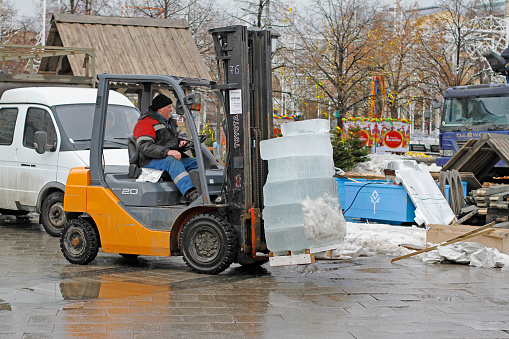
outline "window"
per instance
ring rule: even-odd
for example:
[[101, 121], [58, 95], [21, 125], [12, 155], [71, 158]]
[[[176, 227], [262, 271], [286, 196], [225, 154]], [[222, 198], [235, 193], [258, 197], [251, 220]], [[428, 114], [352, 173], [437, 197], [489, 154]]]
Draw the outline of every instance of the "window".
[[2, 108], [0, 111], [0, 145], [11, 145], [13, 138], [15, 125], [18, 111], [17, 108]]
[[47, 133], [47, 144], [52, 145], [56, 145], [57, 139], [56, 135], [56, 131], [52, 120], [50, 114], [46, 110], [38, 108], [29, 108], [27, 115], [25, 124], [23, 142], [23, 146], [30, 148], [34, 148], [35, 136], [35, 132], [39, 131], [43, 131]]
[[[91, 139], [94, 116], [95, 104], [79, 104], [75, 105], [61, 105], [55, 106], [54, 112], [56, 117], [60, 123], [63, 130], [71, 143], [76, 147], [79, 145], [89, 144]], [[141, 113], [135, 107], [118, 105], [108, 105], [107, 115], [105, 129], [105, 141], [108, 147], [112, 146], [116, 147], [127, 148], [127, 143], [126, 138], [133, 133], [134, 127]]]

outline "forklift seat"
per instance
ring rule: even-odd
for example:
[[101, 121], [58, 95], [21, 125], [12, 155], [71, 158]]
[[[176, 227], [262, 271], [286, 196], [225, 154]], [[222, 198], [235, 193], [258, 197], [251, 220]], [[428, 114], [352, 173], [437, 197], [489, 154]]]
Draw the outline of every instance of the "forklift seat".
[[139, 156], [135, 138], [134, 135], [129, 135], [127, 138], [128, 151], [129, 159], [129, 170], [128, 177], [136, 179], [140, 175], [141, 171], [141, 170], [138, 165]]
[[[137, 179], [141, 173], [141, 169], [138, 164], [139, 159], [139, 155], [134, 135], [129, 135], [127, 138], [128, 151], [129, 159], [129, 168], [128, 177], [131, 178]], [[165, 171], [160, 178], [164, 181], [172, 181], [171, 176]]]

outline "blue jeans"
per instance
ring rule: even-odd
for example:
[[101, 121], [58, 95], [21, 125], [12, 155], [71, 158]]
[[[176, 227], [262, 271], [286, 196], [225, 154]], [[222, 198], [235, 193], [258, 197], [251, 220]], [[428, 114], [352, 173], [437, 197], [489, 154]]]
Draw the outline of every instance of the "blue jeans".
[[183, 195], [190, 189], [194, 187], [188, 174], [188, 171], [198, 168], [196, 158], [182, 158], [179, 160], [172, 156], [167, 156], [166, 158], [158, 159], [152, 159], [150, 163], [144, 167], [162, 170], [168, 173], [179, 190]]

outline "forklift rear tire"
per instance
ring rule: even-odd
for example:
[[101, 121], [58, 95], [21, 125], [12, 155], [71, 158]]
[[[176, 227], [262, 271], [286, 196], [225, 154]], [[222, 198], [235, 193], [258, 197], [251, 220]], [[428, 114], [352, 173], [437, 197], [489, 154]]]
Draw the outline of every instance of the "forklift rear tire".
[[55, 237], [59, 237], [66, 220], [63, 206], [64, 200], [64, 193], [59, 191], [52, 193], [47, 197], [43, 200], [41, 211], [41, 222], [46, 232], [51, 236]]
[[100, 241], [99, 240], [99, 235], [96, 227], [89, 222], [83, 219], [73, 219], [66, 222], [63, 228], [60, 240], [60, 248], [65, 258], [72, 264], [85, 265], [94, 260], [98, 253]]
[[189, 220], [184, 226], [182, 230], [179, 242], [185, 263], [194, 271], [198, 273], [209, 274], [217, 274], [228, 268], [233, 262], [237, 247], [235, 233], [233, 227], [220, 217], [215, 215], [207, 214], [198, 214]]

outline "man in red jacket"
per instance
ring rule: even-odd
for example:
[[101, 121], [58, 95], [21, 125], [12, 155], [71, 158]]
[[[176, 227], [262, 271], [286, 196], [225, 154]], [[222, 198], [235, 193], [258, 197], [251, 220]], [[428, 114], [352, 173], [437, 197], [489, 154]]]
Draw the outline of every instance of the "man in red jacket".
[[167, 171], [180, 191], [188, 200], [193, 201], [197, 199], [198, 194], [189, 177], [188, 172], [193, 169], [197, 169], [197, 163], [195, 158], [187, 157], [183, 157], [179, 149], [187, 144], [188, 141], [181, 139], [184, 137], [178, 129], [176, 120], [171, 117], [173, 111], [172, 100], [165, 95], [159, 94], [153, 100], [147, 112], [140, 116], [134, 130], [134, 134], [139, 154], [138, 166], [157, 169]]

